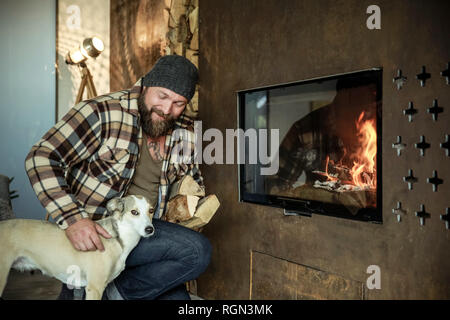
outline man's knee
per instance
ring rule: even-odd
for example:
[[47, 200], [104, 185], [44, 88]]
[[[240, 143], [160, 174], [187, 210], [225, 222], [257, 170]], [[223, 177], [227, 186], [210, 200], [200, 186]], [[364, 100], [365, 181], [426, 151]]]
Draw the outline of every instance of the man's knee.
[[203, 239], [202, 244], [202, 255], [201, 253], [202, 261], [203, 266], [204, 264], [204, 269], [206, 269], [210, 262], [211, 258], [212, 250], [212, 246], [209, 240], [203, 234], [202, 236]]
[[196, 267], [198, 274], [200, 274], [204, 272], [210, 263], [212, 251], [212, 247], [210, 242], [203, 234], [197, 233], [196, 234], [194, 238], [193, 236], [192, 242], [195, 247], [197, 254], [198, 252], [197, 259], [198, 259], [197, 263], [197, 267]]

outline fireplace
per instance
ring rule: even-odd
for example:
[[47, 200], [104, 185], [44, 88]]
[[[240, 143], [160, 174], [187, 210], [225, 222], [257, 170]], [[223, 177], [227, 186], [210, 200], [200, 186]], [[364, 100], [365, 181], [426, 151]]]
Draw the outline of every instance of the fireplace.
[[[382, 223], [381, 202], [381, 132], [382, 70], [377, 68], [254, 89], [238, 91], [238, 127], [247, 133], [252, 130], [256, 133], [259, 147], [265, 143], [273, 155], [270, 164], [259, 161], [254, 162], [248, 161], [239, 165], [239, 191], [240, 201], [260, 204], [283, 208], [286, 215], [298, 214], [305, 215], [320, 214], [363, 221]], [[248, 160], [256, 143], [246, 134], [240, 144], [240, 151]], [[267, 134], [260, 134], [262, 128], [268, 131], [277, 130], [279, 138], [278, 145], [274, 144]], [[261, 169], [272, 164], [277, 161], [277, 173], [263, 176]]]

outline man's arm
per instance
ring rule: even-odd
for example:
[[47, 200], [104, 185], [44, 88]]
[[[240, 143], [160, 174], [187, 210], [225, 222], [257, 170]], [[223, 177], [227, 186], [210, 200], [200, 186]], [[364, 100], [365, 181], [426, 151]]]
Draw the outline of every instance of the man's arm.
[[188, 170], [187, 174], [191, 175], [201, 188], [205, 189], [203, 178], [201, 174], [201, 171], [198, 163], [193, 163], [193, 164], [189, 166], [189, 172]]
[[94, 106], [84, 101], [75, 106], [53, 127], [47, 132], [39, 142], [34, 145], [26, 158], [25, 167], [32, 186], [40, 202], [56, 222], [60, 228], [65, 229], [82, 219], [90, 217], [80, 206], [76, 198], [72, 193], [65, 177], [68, 168], [87, 158], [97, 150], [101, 141], [101, 125], [98, 113]]
[[183, 157], [179, 156], [180, 150], [184, 151], [183, 147], [187, 147], [190, 153], [190, 161], [182, 166], [182, 170], [185, 171], [183, 175], [187, 174], [191, 175], [198, 184], [205, 190], [203, 179], [199, 165], [196, 161], [196, 157], [195, 152], [201, 152], [201, 150], [195, 150], [195, 144], [197, 140], [197, 134], [195, 127], [195, 120], [183, 114], [178, 121], [179, 128], [178, 128], [173, 132], [173, 136], [176, 141], [182, 140], [177, 147], [176, 145], [172, 151], [172, 156], [175, 160], [173, 161], [179, 161], [179, 163], [183, 163]]
[[66, 235], [76, 250], [93, 251], [97, 249], [103, 251], [104, 247], [99, 237], [98, 232], [106, 238], [111, 237], [106, 230], [91, 220], [86, 212], [82, 209], [66, 180], [67, 169], [81, 161], [86, 159], [96, 151], [100, 145], [101, 139], [101, 123], [96, 109], [88, 103], [82, 102], [72, 108], [55, 126], [50, 129], [38, 143], [33, 146], [26, 159], [25, 164], [26, 171], [34, 190], [43, 206], [56, 222], [58, 226], [66, 231]]

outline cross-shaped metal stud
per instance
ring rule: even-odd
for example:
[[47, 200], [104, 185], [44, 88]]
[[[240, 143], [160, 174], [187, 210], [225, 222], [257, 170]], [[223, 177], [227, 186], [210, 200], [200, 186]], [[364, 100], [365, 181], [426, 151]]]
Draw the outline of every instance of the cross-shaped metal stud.
[[430, 144], [426, 142], [425, 143], [425, 138], [424, 136], [420, 136], [420, 142], [415, 144], [415, 148], [420, 149], [420, 155], [423, 156], [425, 155], [425, 149], [430, 148]]
[[395, 83], [397, 87], [397, 90], [400, 90], [406, 81], [407, 79], [408, 78], [402, 75], [402, 70], [398, 69], [397, 70], [397, 76], [393, 78], [393, 83]]
[[445, 154], [446, 152], [446, 156], [449, 156], [450, 155], [449, 151], [450, 147], [449, 135], [447, 133], [445, 136], [445, 142], [441, 143], [440, 144], [440, 148], [446, 149]]
[[392, 209], [392, 213], [396, 215], [397, 217], [397, 221], [400, 222], [401, 222], [401, 216], [406, 214], [406, 212], [401, 206], [401, 202], [397, 202], [397, 207]]
[[407, 116], [408, 116], [408, 121], [411, 122], [412, 122], [413, 115], [417, 113], [418, 111], [413, 106], [413, 102], [409, 102], [408, 104], [408, 108], [403, 110], [403, 114]]
[[423, 88], [425, 85], [426, 80], [430, 78], [431, 76], [431, 74], [426, 72], [425, 70], [426, 70], [425, 66], [422, 66], [422, 72], [416, 75], [416, 80], [417, 78], [420, 82], [420, 84]]
[[432, 114], [433, 120], [436, 121], [437, 121], [438, 114], [443, 112], [443, 108], [438, 106], [438, 102], [437, 99], [434, 99], [432, 107], [428, 108], [427, 111], [428, 113]]
[[408, 172], [408, 176], [403, 177], [403, 181], [407, 183], [408, 183], [408, 189], [411, 190], [413, 189], [413, 183], [415, 183], [419, 180], [417, 178], [413, 176], [413, 172], [412, 169], [409, 169]]
[[444, 215], [440, 215], [440, 219], [443, 221], [445, 221], [446, 229], [449, 229], [450, 213], [449, 215], [450, 211], [450, 208], [447, 207], [446, 210], [446, 214]]
[[397, 136], [397, 142], [396, 142], [392, 144], [392, 148], [397, 149], [397, 155], [399, 156], [401, 155], [401, 151], [406, 148], [406, 144], [402, 143], [401, 140], [401, 136]]
[[420, 206], [420, 211], [416, 211], [415, 214], [415, 216], [419, 217], [420, 221], [420, 225], [423, 226], [425, 225], [425, 219], [430, 218], [431, 215], [425, 211], [424, 205], [422, 203]]
[[443, 184], [444, 181], [437, 176], [437, 172], [435, 169], [433, 172], [433, 177], [429, 178], [427, 178], [427, 182], [433, 184], [433, 192], [437, 192], [438, 186], [438, 185]]
[[449, 75], [450, 77], [449, 65], [450, 67], [450, 62], [448, 63], [447, 64], [447, 69], [444, 70], [440, 72], [440, 75], [446, 78], [446, 82], [448, 86], [450, 84]]

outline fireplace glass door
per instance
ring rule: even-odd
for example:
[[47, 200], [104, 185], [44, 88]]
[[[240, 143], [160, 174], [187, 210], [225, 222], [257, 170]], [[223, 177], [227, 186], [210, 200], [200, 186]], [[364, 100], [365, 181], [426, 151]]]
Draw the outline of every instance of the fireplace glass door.
[[[240, 200], [250, 202], [281, 207], [289, 211], [309, 214], [316, 213], [366, 221], [381, 222], [381, 142], [381, 90], [382, 72], [379, 68], [287, 84], [238, 92], [239, 127], [247, 133], [249, 129], [259, 133], [261, 129], [278, 130], [279, 139], [277, 147], [269, 138], [270, 134], [265, 135], [257, 134], [259, 147], [263, 138], [273, 153], [271, 161], [278, 161], [278, 171], [270, 175], [262, 175], [260, 170], [268, 164], [246, 162], [239, 167]], [[252, 144], [247, 140], [242, 145], [247, 158], [252, 151]]]

